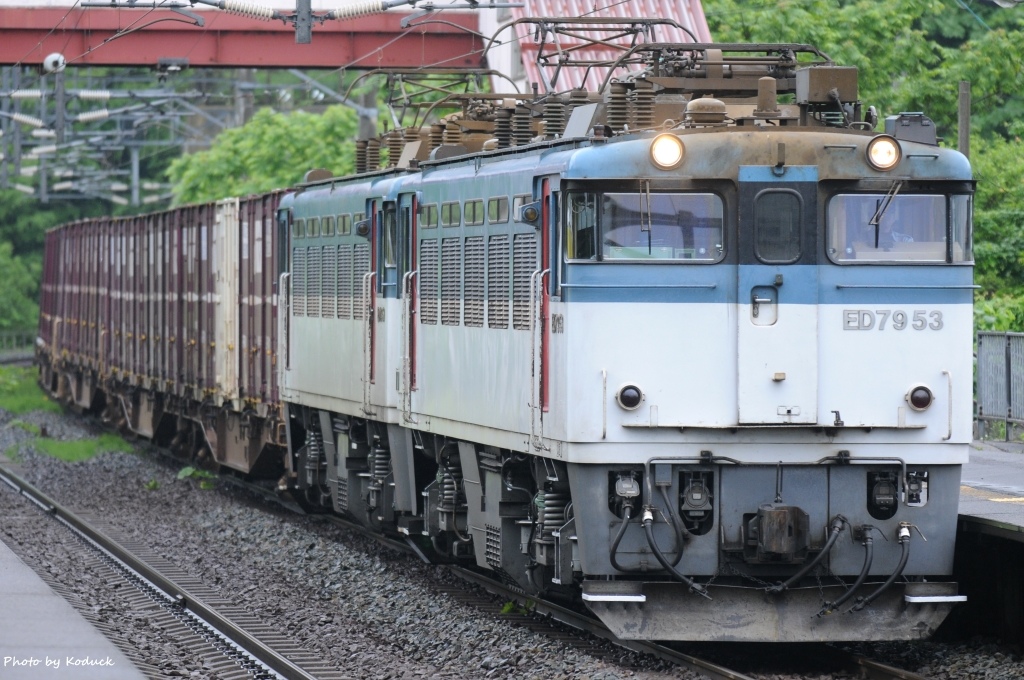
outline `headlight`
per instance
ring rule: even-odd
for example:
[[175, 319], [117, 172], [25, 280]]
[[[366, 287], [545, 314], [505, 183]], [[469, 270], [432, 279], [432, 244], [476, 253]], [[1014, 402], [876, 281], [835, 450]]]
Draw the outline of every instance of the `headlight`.
[[884, 171], [892, 169], [899, 163], [902, 157], [902, 150], [897, 140], [889, 135], [879, 135], [870, 141], [867, 148], [867, 159], [869, 163], [874, 169]]
[[926, 386], [922, 385], [918, 385], [911, 388], [907, 393], [905, 398], [911, 408], [917, 411], [922, 411], [928, 408], [932, 403], [934, 399], [933, 392]]
[[643, 391], [636, 385], [629, 384], [620, 388], [616, 395], [617, 402], [624, 410], [634, 410], [638, 408], [643, 400]]
[[669, 170], [674, 168], [681, 164], [684, 154], [684, 149], [682, 141], [676, 136], [672, 134], [662, 134], [654, 138], [650, 148], [651, 159], [655, 166], [664, 170]]

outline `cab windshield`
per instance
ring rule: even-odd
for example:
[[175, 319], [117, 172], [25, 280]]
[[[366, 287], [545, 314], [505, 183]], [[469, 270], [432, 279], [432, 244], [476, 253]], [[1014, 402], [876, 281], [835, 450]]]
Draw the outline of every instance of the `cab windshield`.
[[896, 263], [954, 263], [971, 261], [971, 195], [924, 195], [904, 194], [892, 190], [886, 194], [838, 194], [829, 201], [827, 214], [828, 228], [828, 252], [831, 259], [838, 263], [867, 262]]
[[569, 192], [565, 204], [565, 252], [568, 260], [614, 261], [625, 260], [667, 260], [697, 262], [716, 262], [723, 257], [723, 203], [719, 196], [709, 193], [671, 193], [657, 192], [625, 193]]

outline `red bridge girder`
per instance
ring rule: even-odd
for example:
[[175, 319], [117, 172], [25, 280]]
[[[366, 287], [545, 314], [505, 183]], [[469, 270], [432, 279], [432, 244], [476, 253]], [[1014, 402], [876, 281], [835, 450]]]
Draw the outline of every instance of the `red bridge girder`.
[[[399, 24], [406, 13], [388, 13], [346, 21], [336, 20], [314, 25], [312, 44], [296, 45], [294, 27], [281, 21], [263, 21], [216, 10], [195, 12], [205, 19], [205, 27], [194, 26], [185, 16], [165, 10], [87, 8], [31, 7], [0, 7], [0, 64], [38, 64], [53, 51], [63, 54], [71, 66], [156, 66], [160, 59], [187, 59], [190, 67], [315, 68], [411, 68], [429, 66], [480, 68], [483, 40], [469, 31], [476, 31], [478, 25], [476, 13], [444, 13], [444, 23], [430, 23], [403, 30]], [[114, 34], [130, 28], [139, 29], [110, 40]]]

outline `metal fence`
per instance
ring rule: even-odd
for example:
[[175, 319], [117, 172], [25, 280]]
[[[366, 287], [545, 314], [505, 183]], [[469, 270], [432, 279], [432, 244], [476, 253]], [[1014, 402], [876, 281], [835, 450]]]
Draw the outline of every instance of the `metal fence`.
[[30, 350], [33, 348], [36, 336], [36, 330], [25, 330], [21, 331], [0, 331], [0, 352], [9, 352]]
[[986, 422], [1003, 422], [1005, 435], [1009, 438], [1012, 427], [1024, 425], [1024, 333], [1006, 333], [980, 332], [977, 337], [976, 400], [976, 417], [982, 430]]

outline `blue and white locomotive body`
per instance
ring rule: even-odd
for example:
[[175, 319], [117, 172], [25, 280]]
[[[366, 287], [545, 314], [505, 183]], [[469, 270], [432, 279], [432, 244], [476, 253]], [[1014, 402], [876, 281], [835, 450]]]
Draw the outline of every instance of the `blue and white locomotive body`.
[[41, 383], [53, 394], [200, 462], [272, 480], [310, 505], [342, 513], [375, 531], [407, 539], [425, 558], [463, 562], [493, 572], [528, 595], [548, 594], [589, 607], [622, 639], [784, 641], [914, 639], [930, 636], [960, 597], [952, 576], [960, 475], [971, 439], [972, 339], [971, 168], [963, 154], [938, 146], [932, 122], [921, 114], [893, 115], [876, 135], [877, 116], [858, 101], [855, 69], [838, 67], [810, 46], [636, 43], [614, 64], [631, 70], [599, 92], [453, 96], [460, 108], [426, 129], [410, 128], [385, 135], [392, 162], [382, 171], [371, 158], [381, 140], [361, 141], [353, 177], [311, 172], [300, 188], [133, 217], [86, 220], [48, 232], [38, 348]]
[[849, 89], [850, 70], [817, 64], [795, 79], [797, 104], [780, 106], [760, 89], [757, 105], [691, 97], [682, 123], [645, 131], [608, 128], [590, 106], [584, 132], [493, 150], [444, 149], [412, 167], [310, 182], [282, 204], [280, 221], [290, 259], [282, 278], [282, 398], [288, 408], [290, 469], [309, 499], [415, 542], [428, 541], [435, 557], [468, 560], [531, 592], [575, 592], [621, 638], [785, 641], [912, 638], [928, 636], [961, 597], [950, 582], [960, 474], [971, 436], [971, 171], [963, 155], [936, 145], [930, 121], [918, 114], [894, 117], [885, 136], [848, 122], [855, 105], [817, 93], [825, 82]]

